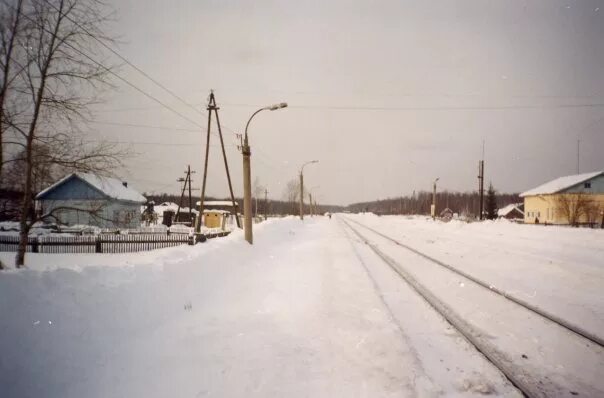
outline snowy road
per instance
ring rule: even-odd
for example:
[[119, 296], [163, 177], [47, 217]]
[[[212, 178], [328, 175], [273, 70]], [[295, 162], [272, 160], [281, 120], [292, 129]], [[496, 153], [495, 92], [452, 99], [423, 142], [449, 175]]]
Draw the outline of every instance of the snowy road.
[[[277, 220], [258, 226], [254, 247], [246, 244], [239, 233], [192, 248], [186, 246], [137, 255], [32, 256], [29, 260], [37, 268], [59, 268], [48, 271], [13, 271], [0, 274], [0, 355], [0, 397], [111, 397], [115, 396], [178, 397], [296, 397], [481, 396], [486, 395], [521, 396], [508, 380], [384, 265], [378, 257], [345, 230], [336, 220], [321, 219]], [[72, 268], [80, 264], [81, 270], [64, 269], [62, 263]]]

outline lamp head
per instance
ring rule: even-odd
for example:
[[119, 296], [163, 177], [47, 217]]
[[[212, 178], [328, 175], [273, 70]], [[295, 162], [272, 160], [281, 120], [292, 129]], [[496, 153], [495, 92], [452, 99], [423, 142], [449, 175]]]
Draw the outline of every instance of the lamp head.
[[288, 106], [287, 103], [283, 102], [282, 103], [274, 104], [268, 107], [269, 110], [272, 111], [284, 108]]

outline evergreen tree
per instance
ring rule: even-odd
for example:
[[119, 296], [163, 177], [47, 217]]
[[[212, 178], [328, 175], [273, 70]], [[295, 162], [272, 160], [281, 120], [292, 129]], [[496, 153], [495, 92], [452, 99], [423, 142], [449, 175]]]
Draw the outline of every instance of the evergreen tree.
[[491, 183], [489, 183], [489, 187], [487, 193], [486, 202], [485, 204], [486, 218], [490, 220], [497, 218], [497, 205], [496, 192]]

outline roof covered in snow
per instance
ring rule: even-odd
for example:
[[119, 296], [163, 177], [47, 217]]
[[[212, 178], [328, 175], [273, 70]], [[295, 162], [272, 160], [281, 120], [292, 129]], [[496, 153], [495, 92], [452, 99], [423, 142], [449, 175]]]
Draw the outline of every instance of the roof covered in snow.
[[604, 174], [604, 170], [595, 172], [573, 175], [558, 178], [541, 185], [533, 189], [527, 191], [520, 194], [521, 197], [539, 195], [553, 194], [564, 190], [603, 174]]
[[520, 209], [520, 205], [523, 205], [521, 204], [516, 204], [512, 203], [500, 209], [498, 209], [497, 214], [500, 217], [504, 217], [506, 216], [513, 211], [516, 210], [521, 214], [525, 213]]
[[94, 174], [77, 172], [68, 175], [54, 184], [39, 193], [36, 198], [41, 200], [44, 196], [63, 184], [67, 183], [72, 179], [76, 178], [85, 182], [108, 197], [113, 199], [141, 203], [146, 202], [146, 198], [134, 189], [126, 186], [127, 184], [117, 179], [108, 177], [99, 176]]
[[[204, 207], [215, 207], [224, 206], [222, 207], [228, 206], [232, 207], [233, 205], [231, 201], [204, 201]], [[196, 201], [196, 206], [198, 206], [200, 205], [200, 201]], [[235, 205], [237, 205], [237, 202], [235, 202]]]

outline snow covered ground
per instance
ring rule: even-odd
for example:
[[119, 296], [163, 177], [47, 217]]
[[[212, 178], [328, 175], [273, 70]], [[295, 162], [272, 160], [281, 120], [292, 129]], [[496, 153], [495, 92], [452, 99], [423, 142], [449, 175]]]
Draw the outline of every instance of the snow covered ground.
[[468, 223], [457, 221], [445, 223], [439, 221], [433, 222], [425, 217], [400, 217], [394, 216], [378, 217], [372, 214], [363, 214], [351, 218], [374, 228], [396, 239], [443, 262], [469, 273], [521, 299], [535, 304], [604, 338], [604, 230], [516, 224], [503, 220]]
[[[247, 245], [240, 231], [193, 247], [185, 246], [135, 254], [45, 255], [27, 254], [28, 269], [3, 271], [0, 276], [0, 397], [108, 397], [119, 396], [172, 397], [264, 397], [513, 396], [521, 396], [506, 378], [359, 241], [335, 218], [318, 217], [302, 221], [292, 218], [270, 220], [255, 226], [255, 245]], [[602, 232], [567, 230], [490, 223], [478, 225], [444, 224], [418, 219], [357, 216], [359, 220], [394, 231], [432, 250], [434, 255], [486, 258], [487, 276], [497, 275], [500, 282], [522, 280], [520, 272], [535, 278], [543, 271], [541, 283], [547, 286], [540, 295], [551, 291], [557, 273], [572, 274], [569, 268], [577, 260], [581, 276], [568, 283], [585, 283], [589, 292], [575, 294], [573, 289], [560, 287], [557, 294], [565, 294], [587, 316], [602, 316], [602, 296], [592, 290], [602, 286]], [[552, 251], [544, 250], [543, 234], [552, 239]], [[467, 262], [473, 271], [480, 272], [478, 261]], [[1, 253], [0, 260], [12, 259], [13, 253]], [[529, 283], [518, 284], [517, 289], [528, 289]], [[562, 242], [572, 249], [560, 249]], [[513, 264], [506, 268], [506, 256]], [[486, 248], [497, 243], [490, 253]], [[471, 252], [484, 246], [483, 252]], [[589, 275], [594, 281], [582, 281]]]

